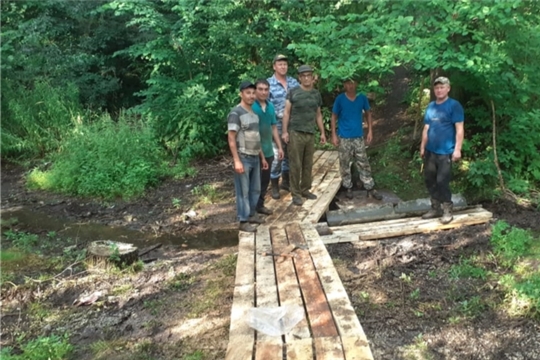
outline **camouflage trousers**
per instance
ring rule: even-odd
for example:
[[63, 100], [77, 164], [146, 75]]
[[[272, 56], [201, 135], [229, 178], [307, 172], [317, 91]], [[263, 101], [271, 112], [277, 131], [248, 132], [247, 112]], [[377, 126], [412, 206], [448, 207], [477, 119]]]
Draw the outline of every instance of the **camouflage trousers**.
[[340, 141], [338, 149], [339, 153], [340, 169], [343, 187], [349, 189], [352, 187], [351, 163], [354, 162], [358, 170], [360, 179], [363, 183], [366, 190], [374, 189], [374, 181], [371, 174], [371, 169], [366, 152], [365, 144], [363, 137], [359, 138], [340, 138]]

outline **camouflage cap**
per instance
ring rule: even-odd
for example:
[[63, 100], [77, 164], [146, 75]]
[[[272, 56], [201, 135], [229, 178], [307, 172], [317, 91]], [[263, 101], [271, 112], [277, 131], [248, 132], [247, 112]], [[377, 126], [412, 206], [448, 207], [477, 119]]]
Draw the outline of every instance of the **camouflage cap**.
[[446, 77], [441, 76], [441, 77], [436, 78], [434, 82], [433, 81], [433, 85], [441, 84], [445, 85], [444, 84], [450, 85], [450, 82], [448, 78]]

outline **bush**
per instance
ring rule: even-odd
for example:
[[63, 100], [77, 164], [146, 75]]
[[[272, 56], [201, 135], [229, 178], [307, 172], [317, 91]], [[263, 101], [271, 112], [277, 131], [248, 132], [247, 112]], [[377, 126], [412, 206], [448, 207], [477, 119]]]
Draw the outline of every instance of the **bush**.
[[71, 137], [66, 140], [60, 152], [52, 156], [53, 164], [52, 168], [46, 172], [36, 168], [30, 173], [27, 179], [29, 187], [57, 191], [80, 196], [96, 196], [110, 199], [116, 197], [130, 198], [142, 194], [147, 187], [154, 185], [158, 182], [160, 177], [166, 174], [167, 169], [164, 163], [165, 154], [158, 144], [150, 127], [140, 121], [130, 121], [122, 115], [117, 124], [107, 116], [103, 116], [96, 124], [79, 126]]

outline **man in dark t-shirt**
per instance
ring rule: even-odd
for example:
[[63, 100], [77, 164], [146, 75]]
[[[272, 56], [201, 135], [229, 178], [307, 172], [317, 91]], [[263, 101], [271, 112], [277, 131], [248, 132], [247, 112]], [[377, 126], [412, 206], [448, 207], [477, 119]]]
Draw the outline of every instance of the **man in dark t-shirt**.
[[314, 136], [316, 124], [321, 134], [320, 140], [321, 144], [326, 143], [326, 139], [321, 111], [322, 101], [320, 92], [313, 87], [314, 80], [312, 67], [303, 64], [298, 70], [300, 86], [289, 91], [287, 95], [283, 119], [283, 126], [282, 139], [288, 146], [290, 166], [290, 188], [293, 204], [299, 206], [303, 204], [302, 197], [313, 200], [318, 197], [309, 191], [311, 187], [312, 179], [313, 156], [315, 151]]

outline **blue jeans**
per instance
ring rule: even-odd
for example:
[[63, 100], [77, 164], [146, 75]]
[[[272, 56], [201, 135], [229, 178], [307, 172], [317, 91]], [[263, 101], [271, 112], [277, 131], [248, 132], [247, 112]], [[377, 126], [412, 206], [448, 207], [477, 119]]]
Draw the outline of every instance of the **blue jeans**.
[[282, 130], [282, 120], [277, 118], [277, 125], [276, 125], [284, 154], [283, 160], [278, 160], [278, 148], [275, 142], [272, 143], [273, 147], [274, 155], [274, 159], [271, 165], [271, 176], [270, 174], [271, 179], [275, 179], [280, 177], [282, 172], [289, 172], [289, 161], [287, 148], [287, 144], [281, 140]]
[[261, 191], [260, 168], [260, 160], [259, 156], [251, 155], [244, 155], [240, 154], [240, 159], [244, 167], [244, 173], [242, 174], [235, 173], [234, 180], [236, 196], [237, 214], [238, 220], [242, 222], [248, 220], [249, 216], [254, 215]]

